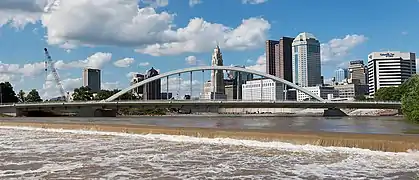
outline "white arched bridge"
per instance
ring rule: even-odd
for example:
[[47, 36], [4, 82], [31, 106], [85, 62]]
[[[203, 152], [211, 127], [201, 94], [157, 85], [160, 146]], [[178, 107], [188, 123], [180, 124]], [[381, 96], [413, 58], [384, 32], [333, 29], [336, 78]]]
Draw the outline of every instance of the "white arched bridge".
[[132, 85], [128, 88], [124, 89], [105, 100], [107, 102], [113, 101], [117, 99], [124, 94], [129, 92], [134, 89], [142, 86], [152, 82], [156, 80], [168, 77], [174, 75], [190, 72], [210, 70], [228, 70], [232, 71], [252, 74], [261, 76], [262, 77], [274, 80], [275, 81], [291, 87], [295, 89], [305, 93], [309, 96], [319, 101], [324, 101], [326, 100], [316, 95], [304, 88], [283, 79], [272, 75], [240, 67], [226, 66], [203, 66], [201, 67], [194, 67], [176, 70], [161, 74], [144, 80]]
[[[46, 113], [62, 114], [75, 113], [79, 116], [83, 117], [102, 116], [116, 116], [119, 109], [124, 108], [168, 108], [189, 109], [189, 112], [217, 112], [221, 108], [231, 108], [235, 109], [239, 108], [243, 109], [248, 108], [314, 108], [325, 109], [325, 115], [330, 116], [340, 116], [345, 114], [338, 108], [353, 109], [401, 109], [401, 102], [352, 102], [344, 101], [338, 102], [328, 101], [314, 94], [308, 90], [285, 80], [265, 73], [239, 67], [225, 66], [204, 66], [202, 67], [194, 67], [176, 70], [151, 77], [137, 83], [117, 93], [105, 100], [100, 101], [78, 102], [49, 102], [29, 104], [18, 104], [0, 105], [0, 113], [15, 112], [16, 116], [42, 116]], [[173, 75], [178, 75], [190, 72], [192, 82], [192, 72], [199, 71], [203, 72], [206, 70], [227, 70], [257, 75], [283, 84], [305, 93], [318, 101], [302, 101], [304, 102], [277, 100], [278, 101], [248, 100], [245, 101], [241, 100], [192, 100], [188, 101], [176, 100], [154, 100], [146, 101], [142, 100], [132, 101], [116, 101], [119, 97], [132, 90], [162, 78], [168, 78]]]

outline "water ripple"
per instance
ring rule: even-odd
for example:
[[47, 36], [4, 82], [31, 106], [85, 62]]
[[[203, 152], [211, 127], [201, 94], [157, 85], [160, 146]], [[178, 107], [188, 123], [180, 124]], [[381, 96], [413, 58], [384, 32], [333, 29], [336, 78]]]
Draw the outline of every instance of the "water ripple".
[[398, 153], [380, 152], [353, 148], [321, 147], [309, 145], [295, 145], [279, 142], [262, 142], [245, 140], [197, 138], [184, 136], [156, 135], [151, 134], [143, 135], [103, 132], [15, 127], [0, 127], [0, 178], [58, 179], [62, 178], [79, 179], [94, 179], [98, 178], [111, 179], [162, 179], [166, 178], [193, 179], [213, 178], [218, 179], [326, 179], [407, 179], [419, 173], [419, 153]]

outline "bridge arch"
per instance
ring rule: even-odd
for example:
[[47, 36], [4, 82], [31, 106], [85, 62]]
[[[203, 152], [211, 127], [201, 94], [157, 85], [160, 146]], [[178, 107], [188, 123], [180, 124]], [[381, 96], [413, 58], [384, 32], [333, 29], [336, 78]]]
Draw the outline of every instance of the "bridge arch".
[[199, 71], [206, 70], [228, 70], [248, 73], [257, 75], [279, 82], [303, 92], [312, 97], [320, 101], [325, 101], [324, 99], [316, 95], [304, 88], [285, 80], [275, 76], [261, 72], [244, 68], [239, 67], [227, 66], [202, 66], [198, 67], [193, 67], [176, 70], [168, 72], [151, 77], [132, 85], [129, 87], [124, 89], [105, 100], [107, 102], [113, 101], [119, 97], [120, 96], [134, 89], [151, 82], [159, 79], [167, 77], [173, 75], [189, 72]]

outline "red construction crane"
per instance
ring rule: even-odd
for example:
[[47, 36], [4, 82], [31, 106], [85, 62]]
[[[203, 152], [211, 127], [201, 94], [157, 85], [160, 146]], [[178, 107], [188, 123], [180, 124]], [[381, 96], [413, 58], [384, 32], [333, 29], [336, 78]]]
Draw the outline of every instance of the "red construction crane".
[[59, 88], [62, 100], [68, 101], [68, 99], [65, 92], [59, 76], [57, 70], [54, 65], [54, 63], [47, 49], [48, 48], [44, 48], [45, 55], [46, 59], [45, 64], [45, 70], [47, 77], [48, 75], [48, 65], [51, 72], [53, 74], [55, 82], [58, 87]]

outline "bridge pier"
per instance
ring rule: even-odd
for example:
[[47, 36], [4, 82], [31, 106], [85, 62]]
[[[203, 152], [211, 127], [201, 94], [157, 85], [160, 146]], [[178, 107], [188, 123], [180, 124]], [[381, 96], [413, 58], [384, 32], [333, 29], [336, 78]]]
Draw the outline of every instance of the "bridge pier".
[[348, 116], [347, 114], [340, 109], [338, 108], [327, 108], [329, 109], [325, 109], [323, 115], [325, 117], [343, 117]]
[[79, 117], [116, 117], [117, 113], [117, 110], [115, 109], [107, 109], [92, 107], [81, 107], [77, 113], [76, 116]]

